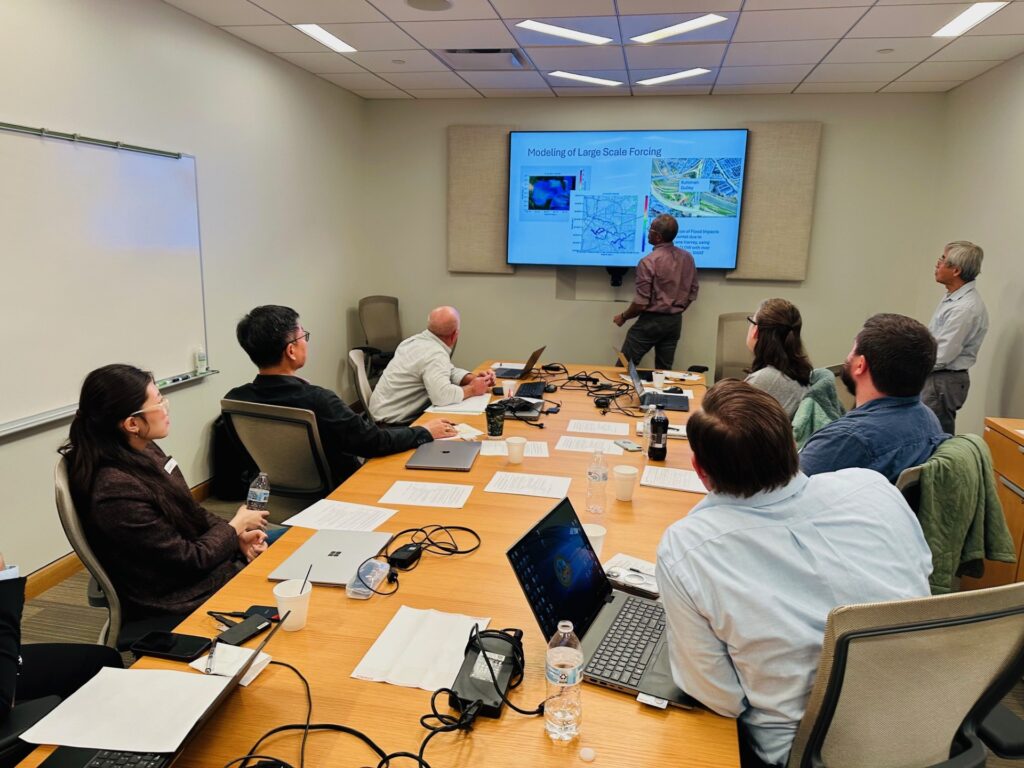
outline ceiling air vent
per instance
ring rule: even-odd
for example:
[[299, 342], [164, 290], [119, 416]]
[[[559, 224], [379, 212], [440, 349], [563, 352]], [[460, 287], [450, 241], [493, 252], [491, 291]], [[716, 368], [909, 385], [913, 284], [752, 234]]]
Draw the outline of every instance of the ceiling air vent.
[[438, 49], [433, 52], [454, 70], [458, 71], [481, 70], [521, 70], [529, 68], [526, 58], [522, 52], [517, 49], [491, 48], [489, 49]]

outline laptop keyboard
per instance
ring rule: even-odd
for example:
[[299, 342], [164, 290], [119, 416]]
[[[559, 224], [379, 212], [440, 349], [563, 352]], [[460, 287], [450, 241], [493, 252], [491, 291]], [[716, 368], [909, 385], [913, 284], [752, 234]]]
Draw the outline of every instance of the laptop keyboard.
[[165, 754], [102, 750], [86, 764], [85, 768], [161, 768], [169, 763], [169, 756]]
[[515, 396], [529, 398], [542, 399], [544, 395], [544, 382], [528, 382], [519, 384], [515, 388]]
[[630, 596], [626, 600], [608, 631], [584, 670], [592, 676], [611, 682], [636, 687], [646, 667], [664, 630], [665, 621], [663, 608], [660, 604]]

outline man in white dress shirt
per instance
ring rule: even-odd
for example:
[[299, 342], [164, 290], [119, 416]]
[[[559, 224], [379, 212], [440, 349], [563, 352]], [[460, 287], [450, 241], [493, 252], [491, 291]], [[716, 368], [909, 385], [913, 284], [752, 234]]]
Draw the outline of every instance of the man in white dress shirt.
[[460, 403], [466, 398], [486, 393], [495, 382], [493, 370], [475, 374], [454, 366], [451, 357], [460, 334], [460, 315], [454, 307], [444, 306], [432, 310], [428, 317], [427, 329], [405, 340], [399, 345], [374, 390], [370, 400], [370, 413], [376, 421], [387, 424], [406, 424], [419, 417], [428, 405], [443, 406]]
[[937, 343], [937, 356], [934, 370], [929, 376], [922, 391], [922, 401], [935, 412], [944, 431], [955, 435], [955, 415], [965, 402], [970, 384], [968, 370], [974, 363], [988, 328], [987, 311], [974, 282], [980, 272], [983, 256], [982, 248], [968, 241], [956, 241], [946, 245], [935, 266], [935, 280], [944, 286], [947, 292], [938, 305], [929, 324], [929, 329]]
[[828, 613], [836, 606], [928, 596], [931, 555], [917, 520], [899, 492], [880, 473], [856, 467], [807, 477], [800, 471], [791, 423], [774, 397], [746, 383], [728, 378], [712, 388], [686, 425], [693, 466], [710, 493], [688, 515], [668, 528], [658, 546], [656, 575], [666, 612], [666, 628], [673, 678], [682, 689], [719, 714], [740, 719], [741, 752], [769, 766], [784, 765], [815, 677]]

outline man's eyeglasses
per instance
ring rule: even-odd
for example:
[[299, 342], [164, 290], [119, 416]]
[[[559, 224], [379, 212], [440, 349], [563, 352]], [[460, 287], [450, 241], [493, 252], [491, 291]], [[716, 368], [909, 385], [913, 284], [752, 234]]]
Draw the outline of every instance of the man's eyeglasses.
[[757, 321], [754, 318], [754, 316], [747, 316], [746, 318], [747, 322], [754, 326], [758, 325]]
[[157, 404], [152, 406], [145, 407], [130, 414], [130, 417], [137, 416], [149, 411], [153, 411], [158, 409], [163, 410], [165, 414], [169, 412], [169, 401], [165, 396], [161, 396]]
[[289, 340], [286, 344], [286, 346], [293, 343], [296, 343], [303, 339], [308, 343], [311, 335], [309, 331], [305, 331], [305, 332], [301, 334], [293, 339]]

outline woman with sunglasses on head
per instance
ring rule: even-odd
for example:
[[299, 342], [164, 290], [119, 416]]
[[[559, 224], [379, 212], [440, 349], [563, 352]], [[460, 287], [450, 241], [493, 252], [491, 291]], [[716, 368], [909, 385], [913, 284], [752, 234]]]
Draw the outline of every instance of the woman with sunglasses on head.
[[802, 319], [799, 310], [789, 301], [779, 298], [773, 298], [762, 302], [756, 313], [747, 318], [749, 323], [746, 345], [754, 356], [751, 372], [746, 378], [746, 382], [776, 397], [791, 420], [809, 388], [812, 367], [801, 340]]
[[151, 374], [129, 365], [115, 364], [96, 369], [86, 377], [68, 440], [60, 450], [66, 461], [72, 495], [87, 538], [113, 583], [131, 621], [164, 615], [186, 615], [194, 610], [266, 548], [265, 512], [240, 507], [232, 519], [227, 522], [206, 511], [194, 499], [178, 465], [155, 442], [169, 434], [168, 402], [158, 391]]

